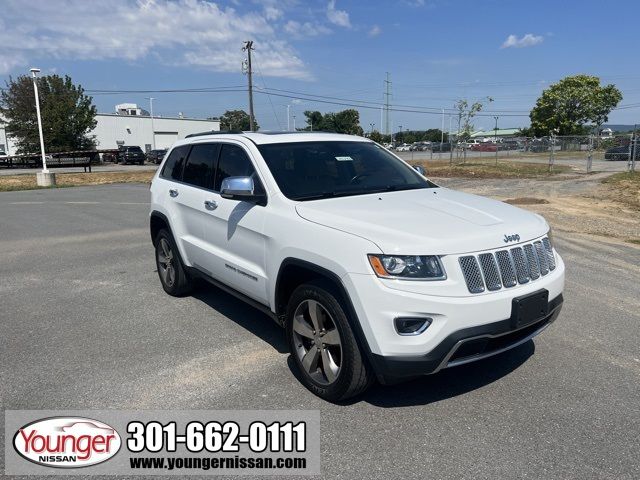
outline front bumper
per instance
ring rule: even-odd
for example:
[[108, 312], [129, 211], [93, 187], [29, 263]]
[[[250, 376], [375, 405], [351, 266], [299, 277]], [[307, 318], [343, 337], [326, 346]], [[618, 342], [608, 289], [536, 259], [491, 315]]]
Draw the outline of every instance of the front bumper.
[[548, 313], [542, 318], [522, 328], [514, 329], [510, 318], [496, 322], [467, 328], [457, 331], [449, 335], [431, 351], [427, 355], [403, 356], [386, 356], [374, 354], [370, 354], [370, 360], [379, 380], [383, 383], [390, 384], [406, 379], [434, 373], [444, 368], [460, 365], [489, 357], [519, 346], [537, 335], [549, 326], [559, 315], [563, 302], [562, 293], [549, 302]]

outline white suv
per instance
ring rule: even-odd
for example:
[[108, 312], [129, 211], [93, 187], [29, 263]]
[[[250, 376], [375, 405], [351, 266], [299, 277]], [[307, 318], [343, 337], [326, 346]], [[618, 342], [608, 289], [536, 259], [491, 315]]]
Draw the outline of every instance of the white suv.
[[296, 368], [305, 387], [331, 402], [360, 394], [374, 380], [391, 383], [491, 356], [522, 344], [546, 328], [560, 314], [565, 266], [553, 247], [548, 223], [540, 216], [497, 201], [436, 186], [382, 146], [360, 137], [322, 133], [210, 133], [193, 135], [174, 145], [152, 181], [150, 227], [160, 280], [165, 291], [174, 296], [187, 294], [195, 277], [203, 278], [268, 313], [285, 330]]

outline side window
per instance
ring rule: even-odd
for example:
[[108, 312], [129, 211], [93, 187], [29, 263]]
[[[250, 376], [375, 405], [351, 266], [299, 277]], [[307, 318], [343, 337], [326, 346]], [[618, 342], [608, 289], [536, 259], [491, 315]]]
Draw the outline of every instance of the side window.
[[160, 175], [162, 178], [180, 181], [182, 180], [182, 170], [185, 158], [189, 150], [190, 145], [184, 145], [174, 148], [171, 152], [164, 165]]
[[222, 144], [214, 188], [215, 191], [220, 191], [223, 180], [228, 177], [235, 176], [250, 176], [254, 179], [255, 189], [256, 193], [264, 192], [262, 185], [249, 158], [244, 150], [240, 146], [228, 144]]
[[215, 164], [217, 159], [218, 145], [214, 144], [197, 144], [192, 147], [184, 168], [182, 181], [195, 186], [211, 189], [213, 181], [213, 174], [215, 170]]

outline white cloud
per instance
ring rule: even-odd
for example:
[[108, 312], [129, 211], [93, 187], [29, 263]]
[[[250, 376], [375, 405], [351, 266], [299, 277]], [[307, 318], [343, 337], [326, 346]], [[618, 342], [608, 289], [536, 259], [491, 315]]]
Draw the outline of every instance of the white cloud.
[[12, 72], [17, 68], [28, 70], [30, 59], [50, 57], [55, 59], [90, 60], [121, 59], [135, 61], [151, 56], [168, 65], [192, 65], [220, 72], [239, 72], [243, 54], [241, 47], [244, 40], [253, 39], [258, 67], [263, 75], [302, 79], [311, 78], [307, 67], [271, 22], [278, 14], [278, 9], [240, 13], [232, 8], [223, 7], [205, 0], [139, 0], [134, 3], [124, 0], [111, 0], [107, 2], [89, 2], [82, 0], [35, 1], [26, 9], [22, 0], [3, 0], [3, 12], [0, 22], [0, 74]]
[[370, 37], [374, 37], [379, 35], [382, 31], [380, 27], [377, 25], [373, 25], [369, 31], [368, 34]]
[[296, 38], [314, 37], [331, 33], [331, 30], [327, 27], [321, 24], [308, 22], [301, 22], [290, 20], [283, 27], [286, 32]]
[[542, 43], [545, 38], [541, 35], [536, 35], [528, 33], [523, 36], [519, 38], [515, 35], [509, 35], [500, 48], [519, 48], [530, 47]]
[[264, 9], [266, 19], [272, 21], [273, 21], [277, 20], [283, 16], [284, 12], [278, 8], [274, 6], [271, 6], [267, 5]]
[[336, 0], [330, 0], [327, 6], [327, 18], [331, 23], [341, 27], [350, 28], [351, 26], [350, 20], [348, 12], [342, 10], [338, 10], [335, 8]]

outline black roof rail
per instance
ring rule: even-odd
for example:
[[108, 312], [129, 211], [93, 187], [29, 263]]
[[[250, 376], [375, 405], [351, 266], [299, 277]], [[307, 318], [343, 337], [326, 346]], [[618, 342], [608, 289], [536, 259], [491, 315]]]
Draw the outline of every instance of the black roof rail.
[[185, 138], [190, 138], [200, 136], [213, 135], [234, 134], [241, 134], [245, 133], [245, 132], [238, 130], [229, 130], [227, 131], [209, 131], [190, 134], [186, 135]]

